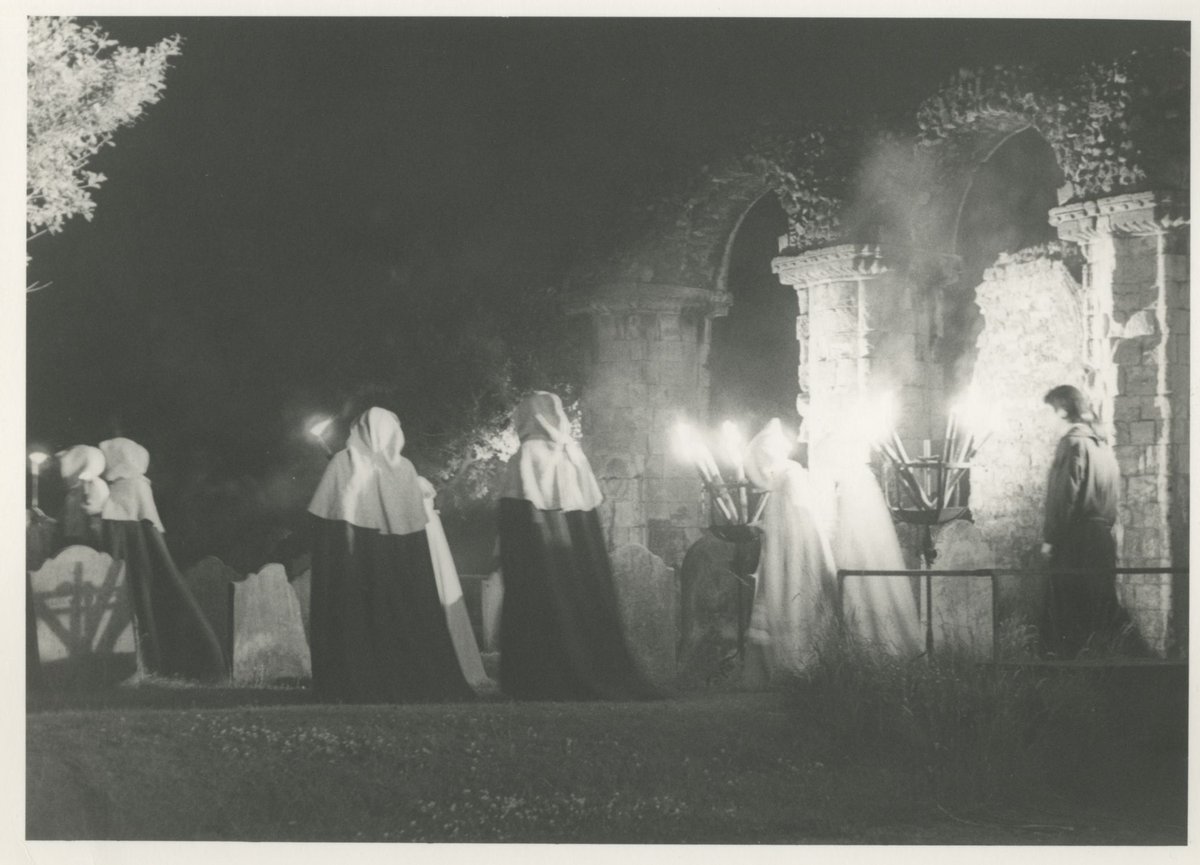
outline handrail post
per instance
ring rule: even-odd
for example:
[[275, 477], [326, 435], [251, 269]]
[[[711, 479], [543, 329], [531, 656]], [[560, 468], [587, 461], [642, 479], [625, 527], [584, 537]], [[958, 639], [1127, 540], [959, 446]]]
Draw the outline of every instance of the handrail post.
[[995, 570], [990, 569], [992, 617], [992, 638], [993, 642], [992, 651], [993, 666], [998, 666], [1000, 659], [999, 628], [998, 591], [998, 579]]

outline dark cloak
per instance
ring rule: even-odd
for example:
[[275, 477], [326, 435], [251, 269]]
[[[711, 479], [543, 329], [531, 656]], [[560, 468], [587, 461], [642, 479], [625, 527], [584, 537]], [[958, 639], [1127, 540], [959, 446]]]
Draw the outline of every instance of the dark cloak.
[[598, 517], [594, 510], [541, 510], [525, 499], [501, 498], [499, 508], [499, 539], [504, 588], [500, 640], [500, 679], [503, 692], [520, 699], [643, 699], [659, 696], [640, 674], [625, 642], [609, 557]]
[[132, 605], [139, 669], [144, 673], [185, 678], [205, 682], [221, 681], [227, 677], [227, 666], [220, 642], [176, 567], [161, 533], [149, 520], [101, 520], [101, 550], [125, 563], [125, 576]]
[[1087, 423], [1076, 423], [1060, 438], [1048, 476], [1043, 537], [1051, 546], [1049, 616], [1045, 626], [1047, 649], [1068, 658], [1076, 655], [1094, 635], [1111, 644], [1129, 622], [1118, 602], [1115, 585], [1116, 547], [1113, 529], [1117, 514], [1121, 473], [1111, 447]]
[[310, 612], [311, 652], [314, 690], [320, 699], [331, 702], [374, 703], [460, 700], [475, 696], [461, 672], [438, 593], [425, 530], [404, 534], [389, 534], [313, 515], [312, 520], [312, 574]]

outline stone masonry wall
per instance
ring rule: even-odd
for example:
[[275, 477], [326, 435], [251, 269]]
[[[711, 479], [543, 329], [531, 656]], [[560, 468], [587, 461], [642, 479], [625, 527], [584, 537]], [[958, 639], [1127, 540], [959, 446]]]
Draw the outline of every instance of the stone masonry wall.
[[[1096, 365], [1109, 370], [1104, 380], [1115, 434], [1114, 444], [1122, 473], [1119, 566], [1187, 568], [1190, 475], [1188, 438], [1190, 359], [1188, 216], [1186, 198], [1169, 193], [1139, 192], [1068, 205], [1051, 211], [1050, 217], [1062, 238], [1080, 243], [1088, 262], [1086, 288], [1098, 312]], [[1158, 654], [1178, 654], [1187, 651], [1187, 573], [1169, 575], [1133, 574], [1118, 577], [1118, 594], [1144, 641]]]
[[606, 497], [600, 512], [610, 548], [639, 543], [675, 568], [706, 523], [705, 503], [694, 468], [680, 462], [672, 453], [672, 427], [682, 417], [703, 421], [707, 412], [709, 380], [706, 364], [715, 293], [678, 287], [646, 285], [600, 290], [588, 308], [594, 329], [593, 356], [581, 400], [583, 445]]
[[[1112, 238], [1111, 286], [1114, 321], [1122, 324], [1138, 313], [1150, 313], [1158, 332], [1119, 341], [1115, 351], [1118, 389], [1113, 401], [1116, 450], [1123, 478], [1121, 565], [1149, 567], [1188, 563], [1188, 492], [1189, 488], [1188, 445], [1189, 310], [1187, 256], [1167, 253], [1167, 237], [1159, 235]], [[1119, 595], [1138, 627], [1143, 639], [1159, 652], [1166, 652], [1173, 633], [1166, 611], [1173, 609], [1171, 575], [1123, 575], [1118, 582]], [[1182, 612], [1177, 598], [1175, 608]]]
[[[1085, 338], [1079, 285], [1059, 261], [1035, 260], [1027, 262], [996, 266], [987, 270], [975, 296], [986, 324], [977, 341], [978, 353], [971, 384], [978, 398], [994, 410], [999, 425], [981, 449], [972, 467], [970, 504], [974, 520], [992, 550], [997, 567], [1034, 568], [1041, 566], [1038, 550], [1041, 542], [1046, 478], [1062, 425], [1043, 402], [1044, 393], [1058, 384], [1084, 385]], [[1001, 607], [1016, 608], [1033, 620], [1040, 605], [1041, 584], [1013, 581], [1002, 585]]]
[[905, 274], [888, 268], [884, 251], [877, 247], [841, 246], [778, 259], [774, 266], [782, 281], [795, 287], [798, 300], [797, 337], [799, 345], [798, 377], [800, 394], [809, 401], [810, 411], [806, 422], [813, 460], [820, 460], [822, 447], [844, 441], [846, 423], [861, 395], [891, 391], [895, 399], [897, 431], [909, 443], [929, 437], [932, 406], [940, 399], [941, 375], [930, 355], [929, 316], [917, 286]]

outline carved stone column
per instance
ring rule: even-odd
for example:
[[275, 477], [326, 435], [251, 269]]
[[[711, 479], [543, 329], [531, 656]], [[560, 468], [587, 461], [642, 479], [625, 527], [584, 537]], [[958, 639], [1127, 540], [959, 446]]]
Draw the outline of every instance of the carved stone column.
[[710, 343], [712, 318], [726, 314], [732, 299], [726, 294], [684, 286], [644, 283], [613, 283], [571, 296], [566, 305], [567, 315], [588, 315], [592, 325], [591, 361], [581, 400], [583, 443], [606, 497], [603, 513], [611, 547], [632, 543], [642, 544], [675, 568], [707, 522], [705, 505], [694, 469], [678, 462], [671, 454], [672, 426], [683, 416], [703, 423], [708, 410], [709, 376], [706, 365]]
[[[1186, 194], [1143, 192], [1087, 201], [1051, 210], [1050, 219], [1062, 239], [1079, 243], [1088, 263], [1084, 278], [1091, 314], [1090, 353], [1115, 431], [1115, 448], [1123, 473], [1121, 564], [1151, 566], [1188, 565], [1189, 446], [1188, 442], [1190, 353], [1189, 217]], [[1122, 588], [1125, 605], [1142, 614], [1143, 637], [1167, 652], [1182, 639], [1186, 603], [1178, 596], [1187, 589], [1184, 581], [1147, 577], [1126, 581]], [[1178, 610], [1178, 622], [1164, 614], [1169, 609]]]
[[797, 336], [799, 344], [798, 374], [800, 395], [809, 403], [808, 435], [817, 458], [822, 440], [834, 435], [861, 394], [892, 390], [896, 400], [898, 433], [910, 443], [929, 438], [941, 403], [942, 372], [932, 352], [936, 331], [934, 317], [936, 291], [952, 277], [957, 261], [953, 256], [915, 255], [911, 251], [870, 246], [842, 245], [774, 259], [773, 269], [783, 283], [795, 287], [798, 301]]

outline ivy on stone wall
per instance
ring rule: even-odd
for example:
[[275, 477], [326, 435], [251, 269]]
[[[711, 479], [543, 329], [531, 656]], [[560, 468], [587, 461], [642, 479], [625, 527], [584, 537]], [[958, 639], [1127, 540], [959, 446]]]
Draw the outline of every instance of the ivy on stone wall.
[[578, 282], [633, 281], [716, 287], [725, 248], [740, 216], [764, 193], [776, 195], [789, 220], [788, 243], [790, 255], [841, 242], [880, 242], [879, 229], [884, 223], [899, 242], [913, 246], [934, 245], [943, 221], [935, 211], [939, 204], [937, 185], [985, 159], [1000, 137], [1033, 126], [1052, 147], [1067, 184], [1060, 191], [1060, 203], [1148, 188], [1188, 188], [1190, 55], [1184, 50], [1140, 51], [1066, 72], [1033, 67], [997, 66], [980, 70], [961, 69], [947, 85], [920, 105], [916, 113], [917, 138], [850, 125], [758, 133], [733, 153], [718, 154], [690, 174], [680, 170], [675, 188], [660, 191], [630, 210], [622, 243], [575, 273]]
[[863, 138], [863, 132], [840, 127], [812, 130], [795, 137], [774, 136], [759, 140], [746, 159], [761, 177], [761, 184], [774, 192], [789, 219], [789, 246], [799, 252], [832, 244], [838, 240], [842, 226], [841, 210], [848, 196], [854, 158], [859, 151], [854, 142]]
[[1071, 74], [1054, 73], [1031, 67], [995, 67], [979, 70], [963, 69], [945, 86], [917, 109], [918, 146], [937, 146], [942, 161], [963, 163], [970, 159], [976, 133], [1014, 131], [1028, 125], [1037, 129], [1052, 147], [1068, 184], [1062, 202], [1132, 190], [1155, 184], [1178, 185], [1180, 172], [1169, 164], [1187, 158], [1187, 90], [1190, 57], [1185, 50], [1166, 51], [1137, 51], [1116, 60], [1089, 64]]
[[623, 280], [677, 284], [701, 287], [715, 287], [728, 239], [741, 215], [764, 194], [775, 194], [789, 219], [789, 245], [801, 251], [834, 243], [841, 231], [841, 206], [848, 197], [849, 184], [865, 133], [860, 130], [824, 128], [798, 132], [757, 134], [733, 153], [719, 154], [708, 163], [698, 167], [689, 180], [639, 209], [630, 221], [637, 226], [636, 235], [609, 262], [600, 262], [580, 273], [581, 281]]

